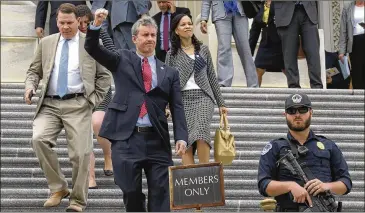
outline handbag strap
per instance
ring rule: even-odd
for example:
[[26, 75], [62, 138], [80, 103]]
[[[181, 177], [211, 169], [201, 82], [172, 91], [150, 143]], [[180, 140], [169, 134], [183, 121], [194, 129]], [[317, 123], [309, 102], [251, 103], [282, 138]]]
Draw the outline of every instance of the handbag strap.
[[227, 115], [224, 113], [220, 115], [220, 124], [219, 128], [222, 129], [224, 129], [229, 130], [230, 128], [229, 124], [228, 123]]

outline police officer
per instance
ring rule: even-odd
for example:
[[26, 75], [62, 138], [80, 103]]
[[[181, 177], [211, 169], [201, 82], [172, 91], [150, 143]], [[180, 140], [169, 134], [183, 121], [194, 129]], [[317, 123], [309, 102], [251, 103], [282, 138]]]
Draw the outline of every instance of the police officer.
[[[313, 205], [310, 195], [316, 196], [321, 192], [328, 190], [334, 194], [341, 195], [349, 193], [352, 187], [352, 182], [348, 170], [347, 164], [340, 150], [334, 142], [322, 136], [314, 134], [310, 127], [313, 112], [311, 102], [306, 94], [292, 94], [285, 101], [285, 115], [289, 131], [286, 138], [280, 138], [272, 141], [267, 144], [262, 151], [259, 164], [258, 173], [258, 186], [260, 194], [266, 197], [274, 197], [277, 202], [277, 211], [301, 211], [308, 207]], [[297, 150], [306, 150], [306, 152], [297, 155], [305, 165], [312, 173], [313, 178], [305, 184], [298, 176], [294, 176], [287, 167], [281, 164], [277, 165], [277, 161], [289, 151], [295, 146]]]

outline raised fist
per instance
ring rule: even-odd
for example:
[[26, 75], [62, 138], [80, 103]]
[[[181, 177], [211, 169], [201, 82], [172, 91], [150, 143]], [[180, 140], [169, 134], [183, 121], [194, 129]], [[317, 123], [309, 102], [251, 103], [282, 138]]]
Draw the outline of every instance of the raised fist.
[[108, 10], [104, 9], [105, 8], [100, 8], [95, 11], [94, 22], [94, 26], [98, 27], [99, 26], [101, 25], [103, 21], [107, 18], [108, 14]]

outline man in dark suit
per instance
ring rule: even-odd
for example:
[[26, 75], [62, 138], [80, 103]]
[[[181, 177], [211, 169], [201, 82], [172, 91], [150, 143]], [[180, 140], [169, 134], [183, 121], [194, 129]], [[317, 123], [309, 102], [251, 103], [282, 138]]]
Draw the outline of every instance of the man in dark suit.
[[101, 25], [107, 16], [109, 11], [99, 8], [95, 13], [95, 20], [88, 30], [85, 45], [85, 49], [93, 58], [112, 72], [115, 84], [115, 95], [109, 106], [103, 121], [99, 136], [108, 139], [112, 144], [112, 158], [115, 182], [123, 192], [123, 200], [127, 211], [134, 211], [141, 212], [145, 211], [145, 196], [142, 192], [142, 169], [144, 169], [148, 185], [148, 211], [157, 212], [161, 211], [166, 212], [170, 211], [169, 202], [169, 188], [168, 167], [173, 165], [167, 119], [165, 115], [165, 109], [168, 103], [171, 110], [176, 144], [176, 153], [181, 156], [186, 150], [186, 142], [188, 138], [187, 127], [181, 95], [178, 72], [155, 58], [154, 53], [156, 42], [157, 26], [154, 20], [148, 16], [140, 18], [132, 27], [132, 39], [136, 47], [136, 52], [123, 49], [115, 53], [108, 50], [99, 44], [99, 36]]
[[302, 41], [302, 47], [305, 54], [308, 66], [309, 75], [311, 88], [323, 88], [321, 77], [321, 70], [319, 50], [319, 37], [317, 23], [318, 25], [318, 14], [316, 1], [273, 1], [275, 12], [275, 22], [282, 41], [282, 45], [286, 74], [289, 88], [300, 88], [299, 73], [297, 59], [299, 45], [299, 34]]
[[[111, 36], [117, 49], [129, 49], [127, 50], [135, 49], [135, 45], [132, 41], [131, 29], [133, 24], [141, 17], [144, 15], [147, 15], [152, 6], [150, 0], [135, 0], [131, 1], [121, 0], [109, 0], [111, 1], [103, 0], [97, 0], [93, 2], [91, 11], [96, 11], [97, 9], [102, 8], [106, 9], [110, 8], [110, 21], [109, 26], [112, 32]], [[106, 23], [104, 23], [105, 30]]]
[[185, 14], [191, 16], [190, 11], [188, 8], [180, 7], [176, 7], [173, 1], [169, 1], [163, 0], [165, 1], [157, 1], [157, 4], [160, 10], [157, 14], [153, 16], [153, 17], [156, 22], [158, 27], [157, 36], [157, 41], [156, 50], [155, 52], [158, 59], [164, 62], [165, 60], [167, 51], [169, 50], [171, 46], [170, 37], [170, 32], [171, 20], [178, 14]]
[[38, 1], [35, 18], [35, 27], [36, 33], [38, 38], [43, 38], [44, 36], [44, 30], [48, 8], [48, 7], [50, 3], [51, 8], [49, 22], [49, 35], [54, 34], [59, 32], [59, 30], [57, 26], [56, 18], [57, 14], [57, 10], [61, 4], [66, 3], [70, 3], [75, 5], [75, 6], [83, 4], [86, 4], [86, 1]]

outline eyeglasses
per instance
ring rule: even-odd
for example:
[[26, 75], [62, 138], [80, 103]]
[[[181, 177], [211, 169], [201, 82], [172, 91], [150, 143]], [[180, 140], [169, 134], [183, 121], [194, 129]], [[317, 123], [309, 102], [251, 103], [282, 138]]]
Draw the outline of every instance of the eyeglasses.
[[296, 108], [293, 107], [286, 109], [286, 113], [292, 115], [296, 114], [297, 112], [297, 110], [300, 114], [304, 114], [308, 112], [310, 108], [308, 107], [302, 107]]

